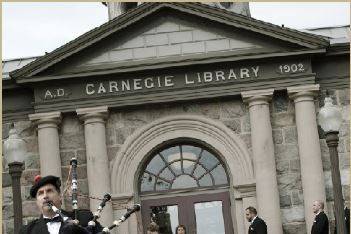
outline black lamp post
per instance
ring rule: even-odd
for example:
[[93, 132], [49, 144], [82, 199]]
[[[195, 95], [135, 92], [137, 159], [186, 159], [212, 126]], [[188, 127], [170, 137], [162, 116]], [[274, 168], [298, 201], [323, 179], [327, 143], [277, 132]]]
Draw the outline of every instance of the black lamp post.
[[14, 216], [14, 232], [15, 234], [19, 233], [19, 230], [22, 225], [22, 207], [21, 190], [20, 179], [22, 174], [25, 156], [26, 156], [26, 145], [24, 141], [17, 134], [17, 130], [12, 127], [9, 132], [9, 136], [7, 140], [5, 140], [4, 145], [4, 154], [9, 167], [9, 173], [11, 177], [12, 181], [13, 202]]
[[339, 139], [338, 136], [340, 126], [342, 122], [342, 118], [341, 114], [339, 110], [336, 106], [332, 104], [332, 100], [330, 97], [326, 97], [324, 106], [321, 109], [318, 115], [318, 121], [321, 127], [326, 134], [326, 142], [329, 148], [330, 155], [331, 169], [334, 199], [335, 215], [336, 220], [337, 234], [345, 234], [346, 230], [343, 199], [341, 181], [339, 166], [339, 161], [337, 148]]

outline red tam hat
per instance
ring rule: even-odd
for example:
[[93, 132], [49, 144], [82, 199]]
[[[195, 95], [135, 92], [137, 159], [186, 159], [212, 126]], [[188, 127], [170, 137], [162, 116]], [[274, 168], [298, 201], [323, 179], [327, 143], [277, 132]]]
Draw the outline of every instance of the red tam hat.
[[41, 175], [36, 175], [34, 178], [34, 182], [37, 183], [38, 183], [38, 181], [42, 178]]

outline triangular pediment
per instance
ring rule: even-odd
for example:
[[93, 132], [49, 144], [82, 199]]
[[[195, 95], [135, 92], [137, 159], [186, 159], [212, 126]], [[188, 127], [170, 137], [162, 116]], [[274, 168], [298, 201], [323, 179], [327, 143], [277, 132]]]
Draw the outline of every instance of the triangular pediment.
[[88, 74], [112, 72], [119, 68], [143, 66], [153, 66], [167, 61], [171, 64], [179, 63], [183, 61], [196, 60], [203, 61], [207, 59], [230, 56], [237, 57], [255, 54], [270, 54], [274, 53], [325, 48], [328, 43], [322, 38], [308, 34], [282, 28], [243, 16], [195, 3], [145, 3], [127, 15], [123, 15], [80, 37], [19, 70], [10, 74], [19, 80], [32, 79], [40, 77], [68, 76], [78, 74]]
[[153, 22], [149, 23], [142, 28], [131, 33], [132, 37], [124, 36], [115, 38], [114, 45], [108, 45], [109, 51], [102, 51], [96, 54], [92, 53], [82, 60], [78, 66], [87, 66], [103, 64], [113, 64], [131, 61], [136, 61], [180, 56], [185, 57], [191, 55], [210, 55], [216, 52], [231, 52], [241, 54], [251, 53], [256, 51], [267, 52], [285, 51], [298, 48], [295, 45], [277, 40], [273, 40], [259, 35], [242, 30], [233, 30], [232, 28], [214, 24], [204, 24], [204, 22], [196, 21], [196, 17], [190, 17], [186, 20], [170, 16], [166, 17], [161, 17]]

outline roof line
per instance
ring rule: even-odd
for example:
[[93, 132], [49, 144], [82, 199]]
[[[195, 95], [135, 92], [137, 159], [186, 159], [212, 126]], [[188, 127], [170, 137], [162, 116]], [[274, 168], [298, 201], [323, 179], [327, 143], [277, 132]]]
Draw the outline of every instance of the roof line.
[[346, 27], [350, 27], [350, 24], [345, 24], [347, 25], [343, 25], [327, 26], [321, 26], [317, 27], [303, 28], [303, 29], [307, 30], [322, 29], [338, 28]]
[[128, 26], [143, 17], [149, 15], [158, 10], [167, 7], [186, 13], [192, 13], [205, 18], [230, 25], [236, 25], [236, 27], [255, 32], [260, 32], [268, 36], [273, 36], [281, 39], [285, 38], [286, 41], [295, 43], [305, 47], [311, 48], [325, 46], [329, 45], [329, 41], [325, 40], [323, 37], [308, 33], [304, 33], [294, 29], [282, 28], [276, 25], [238, 14], [230, 12], [198, 3], [189, 3], [181, 2], [170, 3], [164, 2], [160, 3], [150, 2], [142, 4], [126, 13], [107, 22], [85, 33], [73, 40], [21, 68], [10, 73], [13, 78], [20, 77], [30, 76], [39, 72], [69, 56], [85, 48], [107, 36]]
[[17, 58], [3, 59], [2, 62], [9, 62], [13, 61], [24, 60], [29, 59], [42, 57], [44, 55], [37, 55], [39, 56], [35, 56], [21, 57]]

